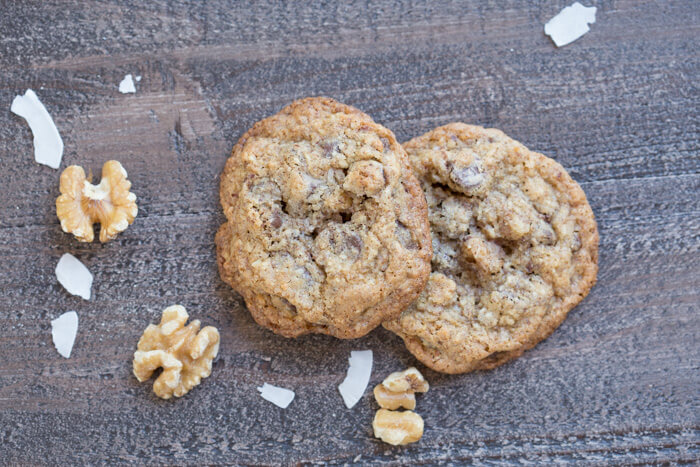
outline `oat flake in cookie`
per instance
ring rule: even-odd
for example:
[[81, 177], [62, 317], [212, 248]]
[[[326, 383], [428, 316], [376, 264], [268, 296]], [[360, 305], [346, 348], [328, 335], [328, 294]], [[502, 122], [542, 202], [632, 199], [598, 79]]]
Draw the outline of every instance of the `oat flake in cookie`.
[[407, 347], [420, 361], [437, 371], [455, 373], [492, 368], [520, 355], [546, 337], [563, 321], [569, 311], [585, 297], [595, 282], [597, 270], [598, 234], [594, 216], [582, 190], [556, 161], [527, 149], [498, 130], [454, 123], [436, 129], [403, 145], [427, 197], [433, 244], [432, 272], [425, 291], [398, 319], [386, 322], [384, 326], [402, 337]]
[[227, 221], [215, 235], [220, 276], [243, 296], [252, 315], [259, 324], [287, 337], [293, 337], [308, 333], [323, 333], [342, 338], [355, 338], [366, 334], [385, 320], [395, 318], [422, 290], [428, 278], [432, 253], [426, 203], [418, 182], [412, 174], [404, 151], [391, 132], [357, 109], [326, 98], [307, 98], [290, 104], [275, 115], [257, 123], [238, 141], [222, 173], [220, 195]]

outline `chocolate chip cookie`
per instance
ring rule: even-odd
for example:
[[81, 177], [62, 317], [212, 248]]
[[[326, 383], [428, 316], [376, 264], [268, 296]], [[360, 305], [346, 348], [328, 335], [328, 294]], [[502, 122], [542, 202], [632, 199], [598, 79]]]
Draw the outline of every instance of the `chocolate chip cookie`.
[[557, 162], [527, 149], [498, 130], [454, 123], [436, 129], [403, 145], [427, 198], [433, 243], [432, 271], [426, 289], [415, 302], [396, 319], [384, 323], [385, 327], [402, 337], [407, 347], [420, 361], [437, 371], [455, 373], [492, 368], [518, 356], [548, 336], [564, 319], [569, 311], [585, 297], [595, 282], [597, 272], [598, 234], [594, 216], [583, 191]]
[[425, 198], [409, 166], [405, 152], [390, 130], [376, 123], [367, 115], [354, 108], [327, 98], [308, 98], [294, 102], [275, 115], [258, 122], [239, 140], [226, 164], [221, 177], [220, 199], [227, 220], [215, 235], [220, 277], [243, 296], [250, 312], [258, 323], [283, 336], [293, 337], [308, 333], [323, 333], [342, 338], [355, 338], [366, 334], [385, 320], [395, 318], [423, 289], [430, 271], [431, 243]]

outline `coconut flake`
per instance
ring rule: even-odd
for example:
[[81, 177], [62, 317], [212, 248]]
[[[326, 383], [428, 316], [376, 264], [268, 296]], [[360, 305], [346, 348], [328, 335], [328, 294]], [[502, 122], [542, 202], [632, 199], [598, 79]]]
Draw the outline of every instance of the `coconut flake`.
[[294, 391], [265, 383], [264, 385], [257, 388], [262, 398], [284, 409], [288, 407], [295, 397]]
[[53, 342], [59, 354], [66, 358], [70, 358], [71, 353], [77, 333], [78, 325], [78, 314], [74, 311], [70, 311], [63, 314], [59, 317], [51, 321]]
[[56, 276], [60, 284], [70, 293], [81, 297], [86, 300], [89, 300], [91, 295], [91, 286], [93, 281], [93, 277], [87, 267], [71, 254], [66, 253], [60, 259], [55, 270]]
[[62, 139], [52, 118], [45, 107], [41, 102], [35, 92], [31, 89], [27, 89], [23, 96], [18, 95], [14, 99], [11, 105], [11, 111], [26, 120], [33, 134], [34, 153], [35, 161], [55, 169], [59, 168], [61, 161], [64, 147]]
[[129, 93], [135, 93], [136, 91], [132, 75], [127, 73], [119, 85], [119, 92], [124, 94]]
[[571, 6], [565, 8], [558, 14], [545, 24], [544, 29], [545, 34], [551, 37], [557, 47], [561, 47], [570, 43], [581, 37], [590, 30], [588, 24], [595, 23], [596, 7], [585, 7], [578, 2], [574, 2]]
[[346, 377], [342, 383], [338, 387], [340, 393], [347, 408], [352, 408], [362, 397], [368, 385], [371, 375], [373, 360], [373, 354], [371, 350], [363, 351], [352, 351], [349, 360], [349, 366]]

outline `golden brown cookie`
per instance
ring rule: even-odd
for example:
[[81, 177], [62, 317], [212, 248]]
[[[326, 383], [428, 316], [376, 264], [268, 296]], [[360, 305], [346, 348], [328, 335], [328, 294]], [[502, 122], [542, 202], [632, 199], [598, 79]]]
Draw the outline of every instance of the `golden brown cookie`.
[[492, 368], [520, 355], [549, 335], [564, 319], [569, 311], [585, 297], [595, 282], [597, 272], [598, 234], [594, 215], [581, 188], [556, 161], [529, 150], [500, 131], [452, 122], [404, 144], [414, 171], [424, 189], [428, 203], [433, 245], [432, 271], [426, 289], [415, 302], [396, 319], [384, 323], [385, 327], [402, 337], [408, 349], [423, 363], [435, 370], [447, 373], [459, 373]]
[[215, 235], [220, 276], [243, 296], [252, 315], [259, 324], [287, 337], [293, 337], [308, 333], [323, 333], [342, 338], [355, 338], [366, 334], [385, 320], [395, 318], [423, 289], [430, 271], [431, 245], [426, 203], [418, 182], [412, 174], [404, 151], [391, 132], [357, 109], [326, 98], [308, 98], [294, 102], [275, 115], [258, 122], [239, 140], [226, 164], [221, 177], [221, 203], [227, 220]]

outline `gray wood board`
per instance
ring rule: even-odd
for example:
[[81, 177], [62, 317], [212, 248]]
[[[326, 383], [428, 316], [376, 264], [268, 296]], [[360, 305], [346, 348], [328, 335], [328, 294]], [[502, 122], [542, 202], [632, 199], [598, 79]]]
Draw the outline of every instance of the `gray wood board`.
[[[536, 462], [567, 461], [589, 463], [699, 462], [700, 456], [700, 265], [700, 134], [698, 129], [700, 12], [696, 1], [586, 1], [598, 7], [597, 21], [581, 40], [558, 50], [543, 33], [543, 24], [569, 2], [562, 1], [364, 2], [351, 7], [330, 2], [282, 3], [165, 0], [80, 2], [0, 1], [0, 317], [0, 458], [3, 462], [65, 464], [110, 462], [161, 463], [341, 463]], [[417, 402], [427, 428], [421, 442], [397, 449], [372, 438], [371, 422], [376, 406], [369, 390], [354, 410], [345, 409], [336, 387], [344, 378], [351, 349], [374, 350], [373, 386], [390, 372], [416, 363], [397, 337], [380, 329], [359, 340], [343, 341], [323, 336], [283, 339], [254, 324], [239, 296], [218, 279], [212, 236], [223, 219], [218, 203], [218, 176], [233, 144], [248, 127], [298, 97], [326, 95], [357, 106], [394, 131], [401, 141], [453, 120], [493, 126], [563, 164], [586, 191], [599, 223], [601, 240], [599, 284], [551, 337], [516, 361], [494, 370], [452, 377], [425, 370], [432, 389]], [[13, 96], [34, 88], [54, 118], [66, 144], [62, 168], [75, 163], [98, 173], [104, 160], [117, 159], [127, 168], [140, 203], [134, 225], [110, 244], [81, 244], [61, 231], [54, 208], [60, 172], [33, 162], [32, 134], [24, 121], [8, 111]], [[220, 329], [223, 343], [211, 377], [181, 400], [161, 401], [131, 375], [131, 357], [142, 330], [174, 302], [184, 305], [192, 316]], [[65, 251], [78, 256], [96, 276], [90, 302], [69, 295], [55, 280], [54, 266]], [[67, 310], [77, 310], [81, 323], [71, 359], [60, 358], [51, 343], [50, 320]], [[261, 399], [255, 388], [265, 382], [296, 390], [296, 400], [284, 411]], [[143, 76], [134, 95], [121, 95], [116, 87], [126, 73]]]

